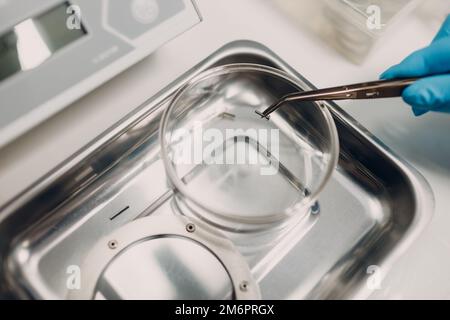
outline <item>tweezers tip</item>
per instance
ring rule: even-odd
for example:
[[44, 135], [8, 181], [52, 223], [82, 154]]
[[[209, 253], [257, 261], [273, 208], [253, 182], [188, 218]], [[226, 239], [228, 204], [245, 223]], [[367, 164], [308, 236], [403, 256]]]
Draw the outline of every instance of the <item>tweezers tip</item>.
[[270, 116], [269, 115], [265, 115], [261, 112], [257, 110], [255, 110], [255, 113], [259, 115], [261, 118], [266, 118], [264, 119], [269, 120], [270, 118]]

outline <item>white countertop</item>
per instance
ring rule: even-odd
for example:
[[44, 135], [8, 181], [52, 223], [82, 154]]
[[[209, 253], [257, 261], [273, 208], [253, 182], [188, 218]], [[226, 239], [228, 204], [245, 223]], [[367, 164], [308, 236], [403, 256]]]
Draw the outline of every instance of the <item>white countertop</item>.
[[[241, 39], [251, 39], [265, 44], [310, 81], [318, 87], [376, 79], [385, 68], [399, 61], [410, 52], [427, 44], [436, 32], [436, 26], [431, 27], [413, 16], [386, 37], [383, 47], [377, 49], [369, 59], [359, 66], [351, 63], [318, 38], [302, 29], [297, 22], [284, 14], [272, 0], [196, 0], [204, 19], [202, 23], [160, 48], [157, 52], [4, 148], [0, 150], [0, 206], [6, 202], [90, 141], [147, 99], [221, 46], [231, 41]], [[423, 174], [433, 188], [436, 204], [432, 220], [420, 238], [396, 264], [381, 285], [381, 289], [374, 294], [373, 298], [450, 298], [450, 114], [428, 114], [416, 119], [400, 98], [388, 101], [354, 102], [339, 103], [343, 108], [396, 153], [407, 160]]]

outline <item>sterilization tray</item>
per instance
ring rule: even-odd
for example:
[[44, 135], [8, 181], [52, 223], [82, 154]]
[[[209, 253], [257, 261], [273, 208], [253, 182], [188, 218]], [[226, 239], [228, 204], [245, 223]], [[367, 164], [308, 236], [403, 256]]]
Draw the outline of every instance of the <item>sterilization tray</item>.
[[[237, 41], [224, 46], [129, 115], [0, 210], [1, 293], [6, 297], [47, 298], [66, 298], [68, 267], [82, 265], [89, 251], [98, 240], [130, 222], [170, 207], [172, 193], [167, 183], [158, 141], [158, 130], [161, 113], [176, 90], [191, 77], [209, 68], [230, 63], [256, 63], [280, 69], [300, 79], [305, 90], [314, 87], [266, 47], [251, 41]], [[387, 272], [394, 261], [414, 241], [429, 219], [433, 210], [433, 197], [428, 184], [418, 172], [390, 151], [336, 105], [327, 104], [335, 120], [340, 140], [340, 157], [335, 173], [319, 198], [319, 207], [305, 217], [294, 234], [276, 250], [277, 256], [272, 253], [249, 263], [260, 288], [262, 298], [271, 299], [328, 298], [352, 298], [367, 297], [373, 288], [365, 284], [375, 267]], [[259, 83], [251, 88], [257, 95], [280, 90], [269, 83]], [[262, 260], [265, 266], [263, 273], [258, 268]], [[225, 85], [238, 85], [231, 80]]]

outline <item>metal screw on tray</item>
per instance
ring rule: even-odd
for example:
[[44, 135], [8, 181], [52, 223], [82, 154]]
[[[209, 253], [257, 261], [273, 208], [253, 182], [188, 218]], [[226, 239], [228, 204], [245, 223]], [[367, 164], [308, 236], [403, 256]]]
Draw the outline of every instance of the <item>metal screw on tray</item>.
[[111, 249], [116, 249], [118, 246], [118, 242], [116, 240], [112, 240], [108, 242], [108, 247]]
[[312, 215], [316, 215], [320, 213], [320, 207], [318, 201], [316, 201], [311, 207], [311, 213]]
[[188, 223], [186, 226], [186, 231], [191, 233], [195, 231], [196, 227], [193, 223]]
[[246, 291], [248, 290], [249, 283], [246, 281], [242, 281], [239, 286], [240, 290], [245, 292]]

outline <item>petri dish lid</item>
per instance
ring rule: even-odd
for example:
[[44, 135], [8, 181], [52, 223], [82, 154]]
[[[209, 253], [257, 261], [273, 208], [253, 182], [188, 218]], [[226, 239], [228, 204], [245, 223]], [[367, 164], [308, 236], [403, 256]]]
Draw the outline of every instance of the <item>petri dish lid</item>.
[[203, 219], [225, 228], [244, 229], [248, 226], [262, 225], [267, 226], [284, 221], [298, 213], [305, 212], [316, 199], [330, 177], [337, 162], [339, 150], [337, 131], [332, 117], [327, 107], [319, 103], [299, 104], [293, 101], [279, 110], [267, 121], [258, 118], [254, 111], [261, 111], [286, 94], [301, 90], [305, 85], [298, 79], [280, 70], [256, 64], [232, 64], [214, 68], [198, 75], [180, 88], [164, 112], [160, 126], [160, 139], [162, 156], [169, 182], [177, 191], [176, 197], [183, 207], [191, 210]]

